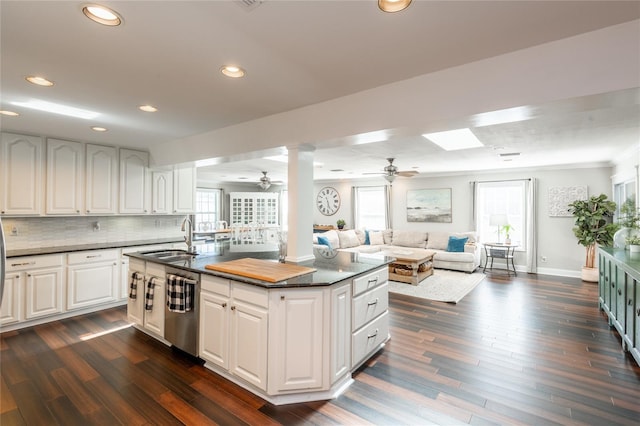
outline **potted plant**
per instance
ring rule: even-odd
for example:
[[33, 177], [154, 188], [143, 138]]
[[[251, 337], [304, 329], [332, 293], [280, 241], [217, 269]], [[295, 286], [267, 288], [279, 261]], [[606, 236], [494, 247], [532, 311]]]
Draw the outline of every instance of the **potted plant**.
[[628, 245], [630, 253], [639, 253], [640, 251], [640, 234], [636, 233], [626, 238], [626, 242]]
[[338, 229], [342, 230], [346, 224], [345, 220], [341, 219], [340, 219], [336, 222]]
[[501, 229], [504, 231], [505, 235], [505, 243], [506, 245], [510, 245], [511, 243], [510, 233], [513, 229], [514, 230], [513, 226], [509, 224], [505, 224], [507, 225], [503, 225]]
[[597, 245], [610, 246], [613, 244], [613, 236], [618, 228], [618, 224], [611, 222], [616, 208], [616, 203], [607, 199], [606, 194], [601, 194], [597, 196], [593, 196], [586, 200], [577, 200], [569, 204], [569, 210], [575, 219], [575, 226], [573, 230], [579, 244], [586, 247], [586, 258], [581, 277], [583, 281], [594, 282], [598, 282], [598, 270], [595, 264], [596, 251]]

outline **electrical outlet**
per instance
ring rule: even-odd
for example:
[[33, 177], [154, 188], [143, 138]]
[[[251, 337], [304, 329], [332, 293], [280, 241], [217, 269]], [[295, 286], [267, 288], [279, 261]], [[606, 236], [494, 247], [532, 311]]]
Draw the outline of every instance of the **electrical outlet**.
[[11, 235], [13, 236], [17, 236], [19, 233], [17, 226], [13, 225], [15, 226], [12, 226], [11, 231]]
[[541, 256], [541, 262], [547, 262], [547, 257], [545, 256]]

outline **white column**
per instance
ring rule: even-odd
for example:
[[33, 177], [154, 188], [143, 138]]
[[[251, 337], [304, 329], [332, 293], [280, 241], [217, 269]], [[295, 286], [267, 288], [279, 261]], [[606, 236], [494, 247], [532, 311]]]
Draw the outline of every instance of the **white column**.
[[288, 218], [287, 251], [286, 261], [296, 263], [314, 259], [312, 242], [313, 234], [313, 154], [314, 148], [309, 146], [288, 147]]

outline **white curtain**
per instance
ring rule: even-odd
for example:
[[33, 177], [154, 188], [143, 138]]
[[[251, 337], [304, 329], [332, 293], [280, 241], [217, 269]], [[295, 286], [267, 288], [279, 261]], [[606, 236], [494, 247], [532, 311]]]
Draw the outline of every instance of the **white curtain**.
[[535, 178], [531, 178], [525, 183], [526, 211], [526, 248], [526, 265], [528, 273], [537, 273], [537, 221], [537, 182]]
[[385, 217], [386, 225], [386, 229], [392, 229], [391, 205], [391, 185], [384, 187], [385, 201], [385, 206], [386, 212]]

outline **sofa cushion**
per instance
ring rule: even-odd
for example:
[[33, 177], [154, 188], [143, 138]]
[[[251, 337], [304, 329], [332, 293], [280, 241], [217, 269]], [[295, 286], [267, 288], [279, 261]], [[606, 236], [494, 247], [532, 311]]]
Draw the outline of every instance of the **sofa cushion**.
[[416, 248], [420, 248], [424, 249], [426, 247], [427, 233], [425, 232], [413, 231], [409, 231], [395, 230], [392, 235], [392, 244], [395, 246], [409, 247]]
[[390, 245], [392, 242], [393, 230], [391, 229], [387, 229], [383, 231], [382, 230], [383, 234], [384, 244]]
[[472, 243], [477, 243], [478, 241], [477, 233], [473, 231], [468, 231], [470, 232], [462, 232], [450, 233], [451, 236], [459, 237], [459, 238], [463, 237], [467, 237], [468, 239], [467, 243], [471, 244]]
[[332, 248], [336, 249], [340, 248], [340, 243], [338, 233], [338, 231], [334, 230], [330, 230], [321, 234], [321, 236], [326, 237], [329, 242]]
[[437, 251], [434, 256], [434, 260], [440, 261], [453, 262], [470, 263], [474, 263], [475, 258], [474, 253], [462, 252], [464, 253], [441, 251]]
[[426, 248], [436, 250], [447, 250], [449, 238], [449, 232], [429, 232], [428, 237]]
[[373, 245], [380, 245], [384, 244], [384, 240], [383, 233], [382, 231], [369, 231], [370, 244]]
[[448, 244], [447, 248], [447, 252], [464, 252], [464, 246], [468, 239], [468, 237], [458, 237], [451, 235], [453, 236], [449, 236]]
[[363, 245], [366, 244], [366, 235], [364, 230], [356, 229], [355, 232], [359, 241], [359, 245]]
[[355, 230], [348, 230], [346, 231], [342, 231], [338, 232], [339, 244], [340, 248], [348, 248], [360, 246], [360, 242], [356, 234]]

